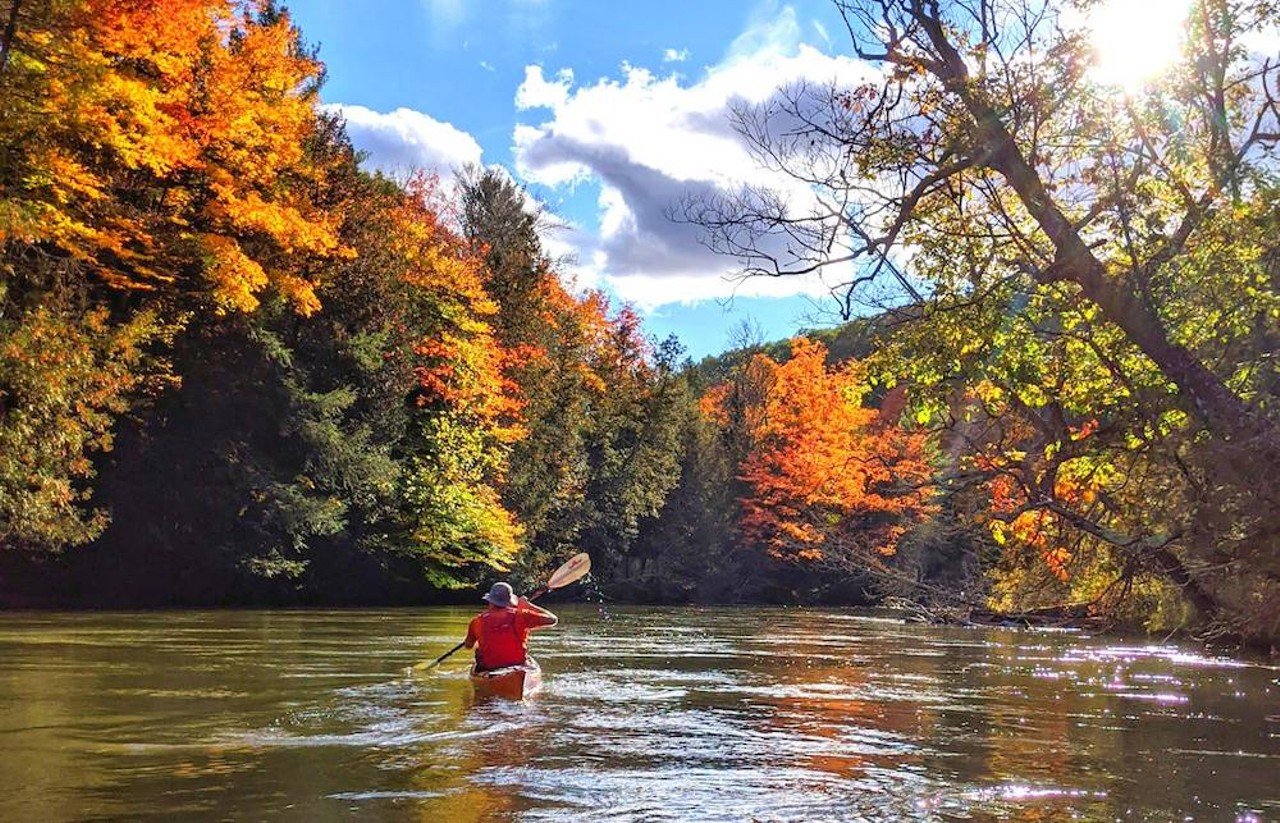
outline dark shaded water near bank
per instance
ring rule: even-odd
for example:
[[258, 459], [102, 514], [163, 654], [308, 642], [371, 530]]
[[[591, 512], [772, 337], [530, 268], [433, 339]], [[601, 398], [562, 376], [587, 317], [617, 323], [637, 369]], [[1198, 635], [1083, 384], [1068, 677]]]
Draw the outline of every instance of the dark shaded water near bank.
[[843, 614], [804, 610], [626, 608], [604, 621], [594, 609], [563, 609], [563, 627], [539, 636], [534, 647], [546, 673], [546, 690], [525, 705], [474, 699], [461, 655], [436, 674], [409, 678], [405, 667], [447, 648], [461, 636], [469, 610], [0, 614], [0, 820], [214, 819], [385, 820], [1280, 820], [1280, 671], [1179, 646], [1054, 633], [919, 627]]

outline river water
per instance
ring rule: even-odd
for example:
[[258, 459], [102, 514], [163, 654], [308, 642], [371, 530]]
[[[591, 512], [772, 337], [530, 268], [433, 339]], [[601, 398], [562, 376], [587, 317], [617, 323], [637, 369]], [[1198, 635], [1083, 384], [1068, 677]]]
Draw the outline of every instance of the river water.
[[565, 608], [561, 627], [537, 635], [534, 645], [547, 677], [544, 691], [526, 704], [474, 698], [461, 653], [435, 673], [409, 678], [405, 667], [456, 643], [471, 612], [457, 609], [345, 611], [8, 614], [0, 616], [0, 821], [227, 819], [236, 820], [988, 820], [1280, 820], [1280, 671], [1179, 646], [1054, 633], [922, 627], [834, 612], [750, 609], [615, 609], [607, 620], [594, 609]]

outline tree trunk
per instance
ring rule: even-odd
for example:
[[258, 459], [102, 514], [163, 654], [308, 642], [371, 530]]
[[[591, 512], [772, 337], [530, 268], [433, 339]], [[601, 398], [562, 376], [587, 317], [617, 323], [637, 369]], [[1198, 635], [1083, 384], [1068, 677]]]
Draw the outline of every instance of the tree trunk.
[[1166, 547], [1150, 549], [1150, 557], [1169, 580], [1180, 587], [1183, 593], [1195, 608], [1207, 619], [1212, 620], [1219, 616], [1221, 607], [1217, 600], [1195, 579], [1177, 557]]
[[1265, 447], [1271, 452], [1280, 451], [1280, 438], [1273, 429], [1267, 429], [1248, 406], [1186, 348], [1170, 340], [1156, 312], [1136, 295], [1129, 283], [1109, 276], [1104, 267], [1056, 204], [1036, 171], [1025, 159], [995, 110], [976, 92], [963, 58], [951, 43], [939, 19], [919, 11], [915, 18], [924, 26], [931, 43], [943, 60], [933, 70], [949, 91], [957, 95], [973, 119], [975, 146], [987, 158], [985, 165], [1002, 174], [1055, 248], [1055, 262], [1041, 279], [1046, 282], [1067, 281], [1079, 284], [1084, 294], [1154, 362], [1209, 430], [1224, 440], [1240, 440], [1266, 433]]
[[13, 42], [15, 37], [21, 0], [12, 0], [7, 20], [0, 43], [0, 74], [6, 68]]
[[1012, 137], [997, 125], [988, 139], [997, 140], [1004, 145], [992, 164], [1008, 181], [1056, 249], [1057, 256], [1044, 279], [1074, 282], [1080, 286], [1084, 295], [1099, 307], [1106, 318], [1123, 330], [1128, 338], [1143, 351], [1178, 389], [1193, 411], [1213, 433], [1227, 440], [1260, 434], [1261, 426], [1251, 409], [1185, 347], [1171, 341], [1159, 317], [1126, 282], [1109, 276], [1102, 265], [1050, 198], [1039, 177], [1013, 146]]

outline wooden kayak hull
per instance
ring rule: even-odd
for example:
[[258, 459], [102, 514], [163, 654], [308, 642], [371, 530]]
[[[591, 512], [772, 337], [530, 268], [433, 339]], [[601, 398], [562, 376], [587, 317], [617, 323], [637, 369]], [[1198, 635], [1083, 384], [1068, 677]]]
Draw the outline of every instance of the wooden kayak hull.
[[477, 693], [499, 697], [511, 700], [522, 700], [533, 694], [541, 688], [542, 678], [540, 667], [532, 658], [528, 658], [525, 664], [487, 671], [479, 672], [473, 663], [470, 673], [470, 679]]

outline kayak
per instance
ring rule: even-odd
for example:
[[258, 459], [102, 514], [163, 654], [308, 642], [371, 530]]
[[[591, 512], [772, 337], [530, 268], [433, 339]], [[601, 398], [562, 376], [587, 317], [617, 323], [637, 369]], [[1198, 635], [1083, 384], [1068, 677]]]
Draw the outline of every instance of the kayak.
[[529, 657], [524, 664], [486, 671], [477, 671], [473, 663], [470, 673], [470, 679], [477, 693], [492, 695], [512, 700], [521, 700], [533, 694], [541, 688], [542, 678], [540, 667], [534, 659]]

